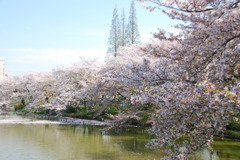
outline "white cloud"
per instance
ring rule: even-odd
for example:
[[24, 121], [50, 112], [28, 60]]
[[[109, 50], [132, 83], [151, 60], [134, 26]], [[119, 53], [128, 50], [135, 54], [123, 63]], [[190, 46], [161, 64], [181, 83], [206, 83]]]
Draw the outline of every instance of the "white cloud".
[[106, 52], [106, 50], [104, 49], [57, 49], [49, 48], [45, 49], [25, 48], [19, 48], [17, 49], [1, 49], [0, 52], [6, 53], [10, 55], [8, 59], [6, 59], [7, 66], [10, 73], [17, 74], [16, 72], [22, 73], [40, 71], [38, 72], [43, 72], [50, 71], [55, 68], [59, 66], [69, 66], [80, 61], [80, 57], [83, 57], [94, 58], [103, 63]]

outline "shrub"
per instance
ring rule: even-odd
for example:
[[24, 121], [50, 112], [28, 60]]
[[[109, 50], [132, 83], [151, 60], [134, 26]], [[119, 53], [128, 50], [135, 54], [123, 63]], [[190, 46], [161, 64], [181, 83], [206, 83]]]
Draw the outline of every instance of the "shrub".
[[118, 113], [119, 109], [119, 107], [115, 105], [109, 105], [107, 108], [106, 112], [109, 114], [116, 115]]
[[25, 106], [22, 102], [18, 102], [20, 103], [17, 103], [13, 105], [14, 107], [15, 112], [16, 111], [19, 111], [25, 108]]
[[46, 108], [41, 107], [39, 108], [33, 113], [38, 114], [46, 114], [47, 110]]
[[91, 112], [81, 112], [79, 113], [71, 113], [66, 115], [66, 116], [75, 118], [88, 119], [93, 119], [93, 113]]
[[[228, 129], [226, 130], [240, 131], [240, 122], [236, 122], [232, 120], [228, 123], [230, 124], [226, 127]], [[237, 115], [232, 116], [237, 118], [240, 119], [240, 114], [235, 114]]]
[[28, 113], [32, 111], [28, 109], [27, 109], [22, 109], [21, 112], [24, 113]]
[[226, 134], [224, 135], [231, 137], [229, 138], [233, 138], [240, 139], [240, 132], [238, 131], [228, 130], [227, 131], [226, 130], [224, 134]]
[[76, 107], [68, 106], [66, 107], [66, 111], [64, 112], [69, 113], [76, 113], [77, 112], [77, 108]]

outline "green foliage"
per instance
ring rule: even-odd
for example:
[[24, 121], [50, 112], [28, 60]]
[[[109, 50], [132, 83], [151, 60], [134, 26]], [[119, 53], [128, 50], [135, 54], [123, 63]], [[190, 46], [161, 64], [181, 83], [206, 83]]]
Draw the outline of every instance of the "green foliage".
[[149, 125], [148, 122], [150, 119], [150, 115], [147, 113], [141, 113], [137, 116], [139, 116], [139, 119], [133, 119], [131, 123], [131, 125], [141, 126], [145, 126]]
[[[232, 120], [228, 123], [230, 124], [225, 128], [228, 130], [239, 131], [240, 133], [240, 121], [236, 122]], [[235, 114], [237, 115], [232, 116], [237, 118], [240, 119], [240, 114]]]
[[[229, 123], [229, 124], [226, 128], [226, 130], [224, 134], [227, 136], [232, 137], [230, 138], [235, 138], [239, 139], [240, 137], [240, 121], [238, 120], [237, 122], [232, 119]], [[240, 119], [240, 114], [237, 114], [232, 117], [234, 117], [238, 119]]]
[[94, 112], [87, 112], [87, 110], [86, 106], [82, 105], [80, 105], [76, 107], [72, 106], [67, 106], [66, 110], [64, 114], [66, 116], [74, 118], [89, 119], [93, 119]]
[[17, 103], [13, 105], [14, 106], [14, 110], [17, 111], [23, 110], [25, 107], [25, 105], [21, 102]]
[[237, 78], [233, 78], [229, 80], [224, 81], [224, 85], [227, 86], [228, 85], [232, 85], [236, 83], [238, 81], [239, 77], [235, 77]]
[[88, 109], [85, 108], [87, 107], [83, 105], [79, 105], [79, 110], [80, 112], [84, 112]]
[[99, 106], [94, 106], [92, 107], [94, 111], [88, 111], [86, 107], [87, 106], [81, 105], [77, 107], [70, 106], [69, 105], [64, 113], [65, 116], [76, 118], [87, 119], [93, 119], [97, 120], [112, 119], [107, 115], [109, 114], [114, 115], [118, 114], [119, 109], [122, 108], [117, 105], [109, 105], [103, 113], [99, 116], [95, 118], [93, 118], [95, 113], [99, 111], [102, 108]]
[[72, 113], [85, 112], [86, 112], [86, 106], [82, 105], [78, 105], [80, 106], [75, 107], [77, 106], [67, 106], [65, 112], [67, 114]]
[[141, 113], [140, 116], [141, 120], [140, 121], [141, 124], [146, 124], [151, 118], [149, 114], [147, 113]]
[[207, 99], [204, 97], [198, 96], [198, 99], [201, 101], [205, 101]]
[[22, 109], [21, 112], [26, 114], [31, 112], [31, 110], [27, 109]]
[[25, 116], [29, 114], [32, 110], [30, 109], [24, 109], [26, 108], [22, 109], [18, 111], [17, 112], [18, 115]]
[[33, 113], [38, 114], [46, 114], [47, 113], [47, 109], [42, 107], [39, 108]]
[[77, 108], [76, 107], [68, 106], [66, 107], [66, 111], [64, 112], [69, 113], [76, 113], [77, 112]]
[[228, 130], [239, 131], [240, 131], [240, 124], [235, 122], [231, 121], [227, 127]]
[[239, 139], [240, 137], [240, 131], [227, 130], [227, 132], [226, 130], [224, 134], [230, 138], [234, 138]]
[[93, 112], [82, 112], [78, 113], [72, 113], [66, 115], [69, 117], [77, 118], [86, 119], [93, 119]]
[[113, 115], [116, 115], [120, 109], [119, 106], [115, 105], [109, 105], [107, 108], [106, 113]]
[[49, 114], [53, 116], [56, 116], [57, 114], [58, 113], [54, 110], [51, 110]]
[[104, 114], [102, 115], [98, 116], [100, 117], [95, 118], [95, 120], [100, 120], [98, 121], [107, 120], [111, 120], [113, 119], [108, 116], [109, 115]]

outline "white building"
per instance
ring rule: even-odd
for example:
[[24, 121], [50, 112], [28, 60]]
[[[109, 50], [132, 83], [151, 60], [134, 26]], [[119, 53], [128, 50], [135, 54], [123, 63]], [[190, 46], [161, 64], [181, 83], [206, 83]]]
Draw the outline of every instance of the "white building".
[[5, 75], [5, 60], [1, 58], [0, 59], [0, 79], [2, 79]]

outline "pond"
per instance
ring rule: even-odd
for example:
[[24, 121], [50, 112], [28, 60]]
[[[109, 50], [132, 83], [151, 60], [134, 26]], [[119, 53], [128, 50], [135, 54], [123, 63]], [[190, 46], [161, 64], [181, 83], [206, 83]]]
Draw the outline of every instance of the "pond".
[[[127, 133], [120, 135], [106, 135], [102, 134], [101, 129], [103, 127], [94, 126], [72, 125], [55, 124], [44, 121], [44, 123], [37, 123], [40, 121], [31, 121], [14, 117], [4, 117], [1, 114], [0, 119], [0, 160], [157, 160], [161, 158], [163, 154], [147, 148], [144, 146], [151, 140], [142, 129], [129, 129]], [[240, 142], [233, 140], [228, 140], [224, 141], [216, 141], [214, 144], [214, 154], [210, 155], [209, 151], [205, 150], [196, 154], [195, 157], [196, 160], [207, 160], [211, 158], [213, 160], [240, 160]]]

